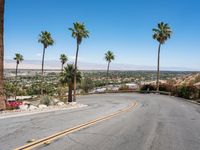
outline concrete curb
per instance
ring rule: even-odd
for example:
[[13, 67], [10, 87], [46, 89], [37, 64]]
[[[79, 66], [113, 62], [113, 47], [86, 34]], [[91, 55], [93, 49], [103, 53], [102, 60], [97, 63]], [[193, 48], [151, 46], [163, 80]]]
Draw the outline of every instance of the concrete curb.
[[195, 104], [200, 105], [200, 103], [199, 103], [195, 101], [189, 100], [185, 100], [188, 102]]
[[83, 104], [80, 106], [76, 106], [78, 107], [74, 106], [65, 108], [58, 108], [46, 110], [41, 110], [29, 111], [31, 112], [27, 111], [21, 112], [16, 112], [4, 113], [0, 114], [0, 120], [3, 119], [17, 117], [32, 115], [37, 114], [52, 112], [59, 111], [68, 110], [80, 108], [87, 107], [87, 105], [83, 105]]

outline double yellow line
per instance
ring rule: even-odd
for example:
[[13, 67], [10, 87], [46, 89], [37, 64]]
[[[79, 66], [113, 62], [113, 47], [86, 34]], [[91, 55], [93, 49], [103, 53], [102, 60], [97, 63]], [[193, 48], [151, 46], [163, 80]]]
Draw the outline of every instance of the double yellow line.
[[72, 128], [67, 129], [63, 131], [56, 133], [52, 135], [38, 140], [33, 142], [20, 147], [13, 150], [30, 150], [34, 148], [50, 142], [59, 138], [66, 135], [74, 132], [85, 128], [93, 125], [98, 123], [109, 119], [119, 115], [122, 113], [126, 112], [133, 108], [137, 106], [137, 102], [134, 102], [132, 103], [127, 107], [123, 109], [116, 111], [118, 112], [112, 113], [111, 114], [101, 117], [100, 117], [94, 120], [84, 123], [80, 125], [78, 125]]

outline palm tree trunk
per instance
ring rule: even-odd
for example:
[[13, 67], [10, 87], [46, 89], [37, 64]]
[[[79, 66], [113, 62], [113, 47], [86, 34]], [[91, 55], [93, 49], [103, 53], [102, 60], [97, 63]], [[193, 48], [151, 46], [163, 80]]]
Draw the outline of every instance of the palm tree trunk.
[[63, 66], [64, 64], [62, 62], [61, 68], [61, 72], [63, 72]]
[[45, 46], [43, 49], [42, 63], [42, 74], [41, 87], [41, 95], [43, 95], [43, 89], [44, 75], [44, 62], [45, 50]]
[[15, 78], [15, 101], [17, 98], [16, 99], [17, 96], [17, 79], [18, 67], [18, 63], [16, 63], [16, 67]]
[[69, 85], [68, 94], [68, 102], [72, 102], [72, 85]]
[[4, 88], [3, 74], [5, 73], [3, 73], [4, 69], [4, 62], [3, 64], [4, 58], [4, 42], [3, 38], [4, 32], [4, 0], [0, 0], [0, 110], [4, 110], [6, 108], [5, 101]]
[[108, 85], [109, 79], [109, 71], [110, 65], [110, 61], [108, 62], [107, 71], [107, 79], [106, 86], [106, 90], [108, 90], [108, 86], [107, 88]]
[[15, 81], [17, 79], [18, 67], [18, 63], [16, 63], [16, 67], [15, 76]]
[[77, 67], [77, 63], [79, 48], [79, 44], [77, 41], [77, 48], [76, 53], [75, 64], [74, 77], [74, 94], [73, 101], [76, 102], [76, 79]]
[[160, 53], [161, 43], [159, 43], [158, 52], [157, 65], [157, 76], [156, 89], [158, 93], [159, 91], [159, 86], [160, 72]]
[[44, 46], [43, 50], [42, 63], [42, 77], [44, 73], [44, 60], [45, 52], [45, 48]]

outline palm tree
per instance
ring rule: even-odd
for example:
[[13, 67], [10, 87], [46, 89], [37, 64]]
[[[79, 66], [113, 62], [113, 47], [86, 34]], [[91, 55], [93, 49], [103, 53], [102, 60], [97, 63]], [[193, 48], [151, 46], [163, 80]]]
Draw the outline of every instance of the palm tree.
[[65, 54], [61, 54], [60, 56], [61, 66], [62, 64], [61, 69], [61, 71], [63, 71], [63, 67], [64, 65], [68, 60], [67, 56]]
[[75, 68], [74, 72], [75, 70], [74, 77], [74, 96], [73, 100], [76, 101], [76, 82], [77, 62], [79, 49], [79, 45], [80, 45], [83, 39], [84, 38], [88, 38], [89, 36], [89, 32], [86, 28], [84, 24], [85, 23], [81, 23], [75, 22], [77, 23], [73, 23], [73, 28], [69, 28], [70, 31], [72, 31], [72, 37], [76, 39], [77, 45], [76, 55], [75, 60]]
[[[44, 61], [45, 51], [48, 46], [52, 46], [54, 43], [54, 41], [51, 36], [51, 33], [46, 31], [42, 31], [40, 35], [39, 33], [39, 38], [38, 42], [42, 44], [43, 45], [43, 49], [42, 62], [42, 71], [41, 69], [42, 73], [42, 81], [43, 83], [44, 68]], [[41, 88], [41, 94], [43, 94], [43, 88]]]
[[154, 28], [153, 31], [153, 39], [157, 40], [159, 42], [158, 51], [157, 66], [157, 83], [156, 81], [157, 93], [159, 90], [159, 86], [160, 70], [160, 53], [161, 45], [162, 45], [170, 38], [172, 33], [171, 29], [167, 23], [166, 23], [160, 22], [162, 23], [158, 23], [157, 28]]
[[17, 79], [18, 67], [19, 63], [23, 61], [24, 59], [23, 60], [23, 55], [22, 55], [18, 53], [16, 53], [14, 58], [12, 59], [16, 60], [16, 69], [15, 76]]
[[115, 59], [115, 57], [112, 51], [107, 51], [107, 53], [105, 53], [105, 59], [108, 63], [107, 70], [107, 86], [108, 84], [108, 77], [110, 66], [111, 61]]
[[4, 2], [5, 4], [4, 0], [0, 0], [0, 110], [1, 110], [5, 109], [6, 105], [5, 107], [5, 96], [3, 91], [4, 87], [3, 77], [4, 63], [3, 65], [4, 57], [4, 42], [3, 38], [4, 30]]
[[14, 58], [12, 59], [16, 60], [16, 66], [15, 79], [15, 88], [16, 86], [15, 93], [15, 99], [16, 101], [17, 91], [17, 79], [18, 67], [19, 63], [23, 61], [24, 60], [22, 55], [18, 53], [16, 53]]
[[[74, 89], [73, 84], [74, 86], [74, 78], [75, 70], [74, 65], [70, 64], [67, 64], [67, 67], [64, 68], [64, 72], [61, 72], [61, 80], [60, 80], [62, 84], [67, 84], [68, 86], [68, 102], [72, 102], [73, 101], [72, 98], [72, 90]], [[81, 82], [81, 74], [77, 69], [76, 81], [79, 83]]]

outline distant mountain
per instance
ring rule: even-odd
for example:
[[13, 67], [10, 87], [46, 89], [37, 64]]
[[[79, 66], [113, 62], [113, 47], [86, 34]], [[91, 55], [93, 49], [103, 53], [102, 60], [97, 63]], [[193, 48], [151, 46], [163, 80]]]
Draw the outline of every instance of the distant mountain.
[[[144, 66], [128, 64], [124, 64], [114, 63], [115, 62], [111, 63], [111, 70], [156, 70], [156, 66]], [[82, 70], [106, 70], [107, 66], [107, 64], [105, 63], [93, 63], [83, 62], [79, 62], [78, 65], [79, 69]], [[19, 69], [41, 69], [41, 60], [25, 60], [19, 65]], [[45, 69], [59, 69], [61, 68], [61, 64], [60, 61], [54, 60], [45, 60]], [[198, 71], [197, 69], [180, 67], [161, 67], [161, 70], [170, 71]], [[4, 61], [4, 65], [5, 69], [14, 69], [16, 65], [15, 61], [13, 60], [7, 59]], [[68, 62], [71, 63], [73, 62]]]

